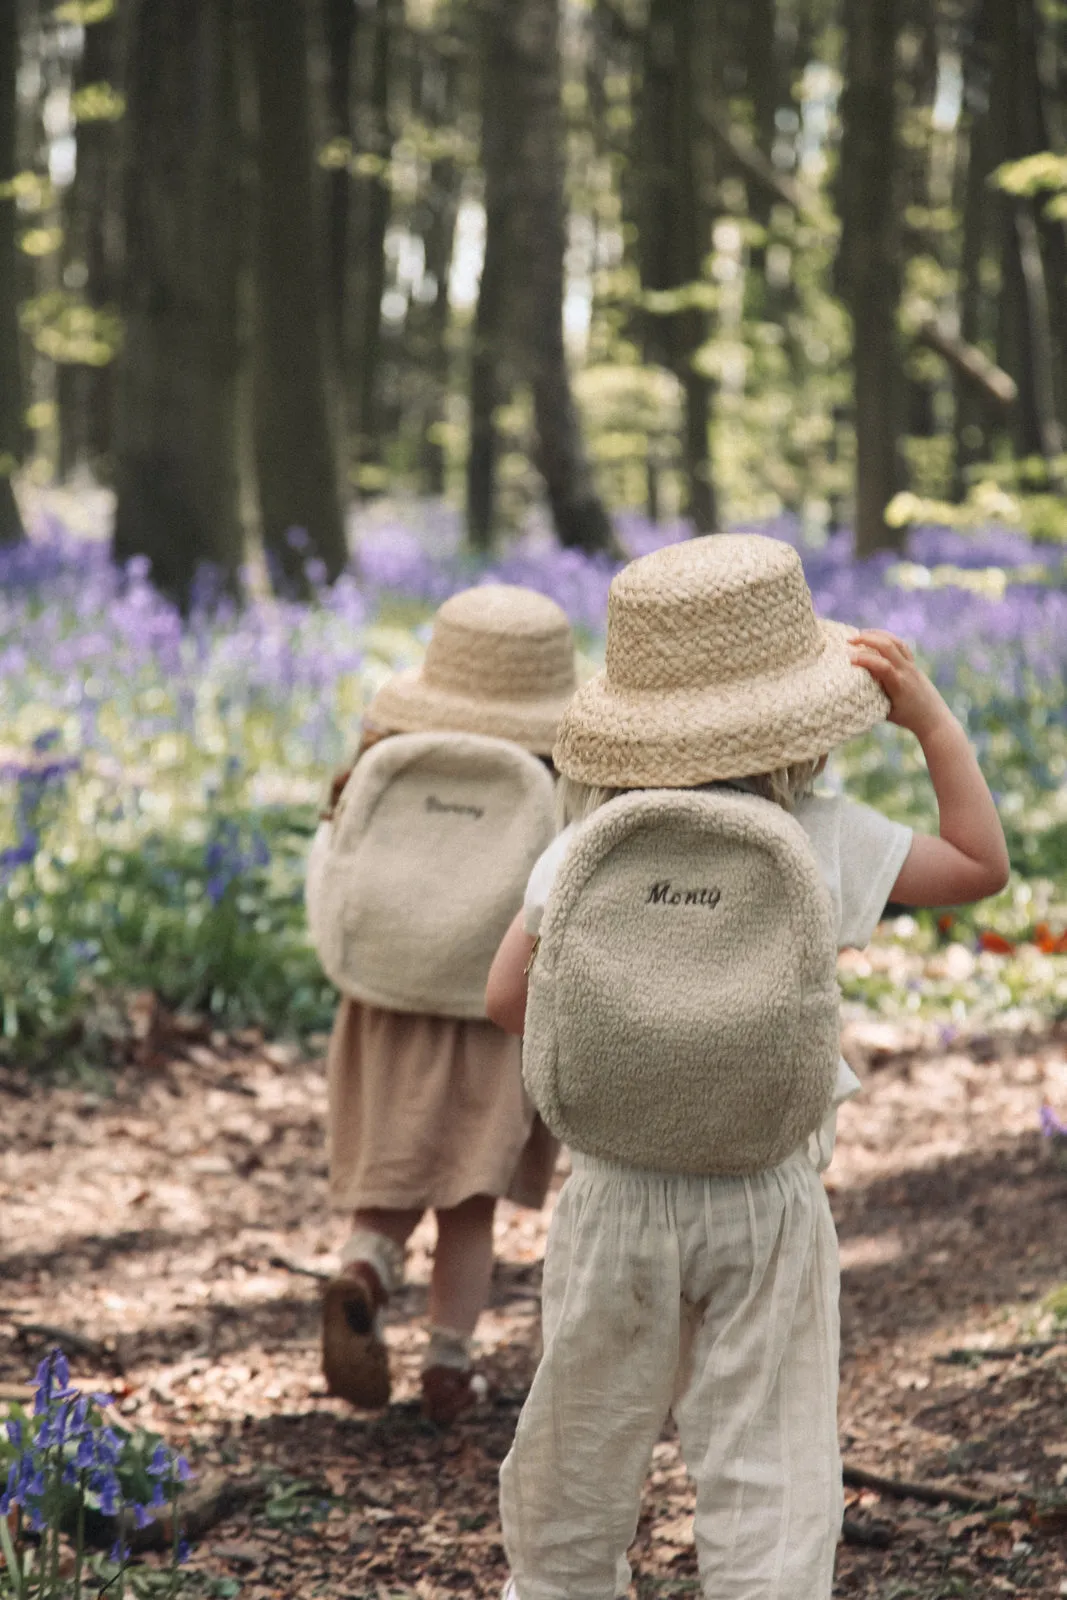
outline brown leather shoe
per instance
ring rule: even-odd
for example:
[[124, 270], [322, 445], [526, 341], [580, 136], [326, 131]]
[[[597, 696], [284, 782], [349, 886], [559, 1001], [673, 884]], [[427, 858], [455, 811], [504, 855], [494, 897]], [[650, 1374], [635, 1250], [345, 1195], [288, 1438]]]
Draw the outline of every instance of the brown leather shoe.
[[388, 1298], [373, 1267], [363, 1262], [355, 1262], [340, 1275], [327, 1283], [323, 1295], [322, 1330], [323, 1370], [329, 1393], [361, 1408], [376, 1409], [388, 1404], [391, 1390], [387, 1349], [378, 1328], [378, 1315]]
[[422, 1374], [422, 1413], [427, 1420], [441, 1427], [448, 1426], [464, 1412], [484, 1401], [488, 1392], [485, 1379], [471, 1370], [438, 1365], [425, 1369]]

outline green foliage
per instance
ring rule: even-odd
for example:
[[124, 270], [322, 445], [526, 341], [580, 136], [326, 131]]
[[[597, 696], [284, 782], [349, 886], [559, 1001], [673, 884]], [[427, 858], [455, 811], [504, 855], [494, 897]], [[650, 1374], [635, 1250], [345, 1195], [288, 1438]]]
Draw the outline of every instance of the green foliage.
[[108, 20], [115, 14], [117, 7], [117, 0], [65, 0], [53, 10], [53, 17], [58, 21], [86, 27]]
[[117, 122], [124, 116], [126, 107], [125, 96], [107, 81], [82, 86], [71, 98], [71, 113], [78, 124], [97, 122]]
[[122, 334], [121, 318], [116, 310], [94, 308], [72, 290], [57, 290], [23, 303], [21, 321], [36, 350], [58, 364], [77, 363], [102, 367], [115, 359], [121, 346]]
[[[0, 994], [4, 995], [0, 1056], [42, 1065], [61, 1042], [70, 1063], [102, 1063], [116, 1034], [125, 1033], [124, 997], [129, 991], [149, 990], [176, 1009], [204, 1012], [225, 1028], [255, 1023], [276, 1034], [308, 1034], [328, 1027], [335, 998], [307, 942], [302, 894], [303, 866], [314, 814], [299, 808], [264, 812], [227, 811], [214, 816], [206, 832], [199, 818], [179, 831], [139, 832], [126, 848], [94, 846], [90, 839], [68, 840], [64, 860], [44, 853], [14, 875], [0, 904]], [[214, 845], [221, 871], [239, 869], [225, 885], [209, 872]], [[55, 821], [70, 824], [66, 810]]]

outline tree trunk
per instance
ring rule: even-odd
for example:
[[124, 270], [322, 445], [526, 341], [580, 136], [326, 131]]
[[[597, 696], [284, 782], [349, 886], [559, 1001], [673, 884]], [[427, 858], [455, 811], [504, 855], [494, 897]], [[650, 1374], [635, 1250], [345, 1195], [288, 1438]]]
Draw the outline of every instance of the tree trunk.
[[[23, 432], [23, 409], [19, 339], [15, 200], [0, 188], [0, 546], [22, 539], [24, 532], [13, 488], [13, 474], [22, 456]], [[9, 1], [0, 8], [0, 186], [9, 182], [16, 169], [16, 82], [19, 48], [17, 7]]]
[[[426, 276], [434, 282], [434, 296], [426, 305], [414, 305], [409, 313], [412, 324], [411, 341], [419, 363], [421, 388], [419, 437], [419, 466], [423, 492], [431, 496], [443, 496], [446, 486], [446, 452], [439, 432], [444, 422], [449, 385], [450, 357], [448, 338], [450, 319], [449, 285], [462, 179], [458, 161], [449, 154], [431, 159], [427, 185], [419, 207]], [[455, 125], [459, 117], [460, 42], [449, 33], [434, 33], [419, 42], [416, 103], [423, 123], [435, 133]]]
[[[779, 93], [776, 12], [775, 0], [749, 0], [745, 45], [746, 91], [752, 109], [756, 146], [773, 170], [773, 156], [776, 137], [776, 117]], [[773, 207], [773, 196], [766, 186], [750, 180], [748, 187], [748, 203], [750, 215], [763, 231], [765, 236], [754, 244], [750, 253], [749, 271], [759, 295], [749, 295], [758, 302], [754, 309], [759, 310], [768, 290], [764, 277], [767, 239]]]
[[[691, 0], [652, 0], [646, 29], [639, 114], [635, 147], [641, 167], [639, 183], [642, 287], [648, 290], [667, 291], [699, 287], [711, 242], [715, 171], [709, 110], [714, 107], [714, 20]], [[685, 396], [683, 454], [686, 488], [685, 513], [699, 532], [716, 531], [720, 522], [710, 452], [710, 432], [714, 383], [694, 365], [695, 354], [707, 336], [707, 314], [691, 304], [666, 316], [648, 315], [645, 325], [646, 352], [675, 371]]]
[[484, 553], [491, 548], [495, 526], [497, 468], [500, 449], [496, 418], [499, 408], [510, 389], [506, 333], [507, 283], [509, 268], [507, 208], [494, 197], [487, 148], [485, 207], [485, 247], [472, 338], [469, 383], [469, 440], [466, 479], [466, 517], [468, 538], [473, 548]]
[[392, 206], [389, 167], [392, 149], [390, 119], [392, 0], [369, 0], [357, 25], [353, 122], [355, 127], [354, 170], [350, 200], [348, 303], [346, 310], [346, 382], [353, 475], [358, 491], [365, 493], [380, 486], [381, 303], [385, 285], [385, 241]]
[[[526, 0], [515, 8], [512, 91], [518, 129], [520, 188], [515, 209], [516, 259], [526, 264], [521, 280], [520, 330], [522, 367], [532, 389], [537, 441], [537, 465], [543, 477], [557, 535], [562, 544], [594, 552], [614, 547], [612, 524], [595, 488], [573, 396], [565, 349], [563, 320], [567, 215], [564, 193], [564, 163], [560, 39], [560, 0]], [[516, 0], [502, 0], [510, 10]]]
[[329, 423], [314, 241], [316, 237], [308, 78], [308, 48], [301, 0], [272, 0], [251, 7], [249, 33], [256, 88], [258, 175], [254, 253], [255, 325], [253, 344], [253, 433], [262, 535], [274, 582], [289, 595], [307, 593], [306, 562], [321, 561], [327, 580], [333, 581], [347, 565], [347, 549], [336, 484], [336, 465]]
[[471, 449], [468, 467], [468, 527], [473, 544], [483, 549], [492, 537], [496, 442], [494, 413], [509, 388], [512, 370], [530, 384], [535, 418], [536, 456], [558, 536], [562, 544], [593, 551], [615, 548], [611, 522], [596, 490], [583, 442], [566, 359], [563, 324], [566, 234], [560, 46], [560, 0], [489, 0], [484, 13], [486, 47], [483, 54], [482, 145], [485, 185], [486, 247], [476, 320], [471, 372]]
[[[989, 96], [989, 39], [990, 7], [997, 0], [981, 0], [972, 23], [971, 37], [963, 53], [963, 127], [961, 135], [961, 161], [966, 164], [962, 179], [962, 235], [959, 276], [960, 337], [967, 345], [976, 346], [986, 333], [983, 321], [982, 266], [986, 251], [990, 208], [987, 181], [993, 163], [990, 151]], [[954, 494], [959, 501], [967, 496], [969, 468], [990, 455], [991, 412], [960, 373], [955, 382]]]
[[[83, 298], [88, 309], [98, 318], [117, 313], [120, 290], [121, 254], [121, 199], [118, 183], [121, 132], [112, 121], [79, 120], [76, 131], [77, 155], [75, 178], [66, 200], [65, 239], [67, 265], [84, 275]], [[100, 482], [112, 480], [116, 394], [115, 356], [105, 361], [62, 363], [57, 372], [59, 415], [59, 471], [64, 477], [85, 464]], [[101, 83], [117, 89], [123, 80], [119, 22], [114, 13], [86, 27], [84, 51], [74, 73], [74, 90]]]
[[900, 415], [901, 361], [897, 323], [901, 278], [894, 67], [898, 25], [897, 0], [845, 0], [846, 44], [839, 185], [842, 231], [838, 268], [838, 288], [852, 316], [857, 468], [855, 498], [855, 546], [858, 557], [902, 544], [903, 531], [888, 527], [884, 513], [900, 482], [897, 442]]
[[141, 0], [132, 21], [126, 121], [124, 343], [119, 369], [120, 411], [114, 551], [118, 560], [147, 554], [158, 586], [186, 600], [198, 565], [210, 562], [228, 583], [235, 583], [242, 553], [236, 451], [238, 222], [237, 111], [232, 0]]
[[357, 14], [353, 0], [322, 0], [327, 62], [327, 138], [339, 142], [340, 153], [337, 164], [329, 169], [326, 180], [327, 292], [327, 318], [330, 346], [339, 367], [343, 371], [345, 347], [344, 322], [349, 236], [350, 189], [351, 179], [348, 162], [341, 157], [351, 143], [351, 102], [352, 56]]
[[[939, 76], [936, 0], [913, 0], [906, 7], [897, 78], [905, 100], [900, 112], [900, 190], [905, 221], [901, 253], [905, 258], [930, 257], [944, 264], [944, 235], [925, 221], [937, 203], [933, 193], [934, 152], [932, 120]], [[939, 432], [936, 410], [937, 382], [910, 362], [905, 365], [902, 421], [906, 435], [930, 439]]]

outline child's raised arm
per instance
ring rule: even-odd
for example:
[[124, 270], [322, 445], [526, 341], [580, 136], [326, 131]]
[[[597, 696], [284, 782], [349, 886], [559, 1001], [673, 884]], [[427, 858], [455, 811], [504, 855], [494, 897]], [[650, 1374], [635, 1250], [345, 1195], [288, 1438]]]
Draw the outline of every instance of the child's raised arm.
[[529, 964], [535, 944], [535, 938], [527, 933], [523, 925], [523, 915], [520, 911], [509, 927], [494, 958], [487, 983], [486, 1006], [488, 1019], [509, 1034], [521, 1035], [524, 1030]]
[[897, 637], [882, 630], [866, 630], [850, 641], [853, 663], [871, 673], [892, 702], [888, 720], [913, 732], [920, 742], [937, 799], [939, 815], [939, 837], [917, 834], [889, 897], [893, 902], [914, 907], [959, 905], [976, 902], [1000, 891], [1007, 883], [1010, 869], [1005, 839], [994, 802], [964, 730], [930, 680], [916, 664], [909, 648]]

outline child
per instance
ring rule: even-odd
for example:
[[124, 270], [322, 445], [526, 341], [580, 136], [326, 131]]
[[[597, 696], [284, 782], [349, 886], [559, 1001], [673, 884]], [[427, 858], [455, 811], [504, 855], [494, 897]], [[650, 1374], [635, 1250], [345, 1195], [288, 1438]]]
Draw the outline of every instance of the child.
[[[838, 1259], [832, 1218], [818, 1173], [832, 1151], [833, 1110], [820, 1128], [771, 1168], [722, 1176], [644, 1169], [573, 1149], [573, 1171], [560, 1194], [547, 1245], [543, 1294], [544, 1353], [501, 1474], [502, 1525], [511, 1571], [508, 1600], [610, 1600], [626, 1593], [643, 1480], [665, 1417], [672, 1409], [697, 1495], [695, 1534], [705, 1600], [828, 1600], [843, 1505], [837, 1435]], [[749, 791], [790, 811], [807, 837], [828, 893], [826, 929], [840, 947], [866, 945], [889, 900], [912, 906], [961, 904], [998, 892], [1008, 879], [1008, 859], [995, 807], [963, 730], [904, 644], [889, 633], [816, 622], [798, 557], [785, 543], [754, 536], [715, 536], [673, 546], [632, 563], [611, 586], [605, 672], [579, 690], [561, 725], [554, 756], [571, 822], [533, 869], [523, 910], [506, 935], [490, 972], [488, 1015], [515, 1033], [524, 1028], [529, 966], [546, 958], [535, 941], [547, 903], [546, 933], [561, 920], [551, 889], [590, 848], [591, 831], [642, 800], [613, 798], [626, 790], [707, 788], [710, 802]], [[845, 798], [814, 798], [810, 787], [831, 749], [887, 716], [919, 738], [938, 800], [940, 837], [920, 836]], [[651, 885], [662, 930], [665, 905], [692, 900], [693, 937], [717, 914], [713, 870], [696, 855], [670, 884]], [[525, 1060], [528, 1082], [546, 1012], [532, 1010]], [[718, 990], [706, 995], [706, 1037], [715, 1048]], [[841, 1060], [833, 1103], [860, 1087]], [[662, 1059], [661, 1104], [670, 1106], [672, 1061]], [[836, 1023], [832, 994], [828, 1084], [833, 1083]], [[621, 1033], [603, 1042], [607, 1060], [629, 1046]], [[612, 982], [608, 949], [591, 981]]]
[[[436, 1214], [437, 1240], [429, 1298], [430, 1335], [422, 1374], [422, 1405], [429, 1420], [446, 1425], [476, 1398], [481, 1380], [471, 1377], [471, 1337], [488, 1297], [493, 1261], [493, 1217], [498, 1197], [536, 1208], [543, 1204], [558, 1148], [523, 1092], [519, 1043], [476, 1015], [427, 1015], [411, 1005], [398, 1010], [342, 998], [328, 1052], [328, 1132], [331, 1200], [352, 1216], [352, 1233], [342, 1251], [342, 1271], [323, 1291], [323, 1364], [329, 1391], [359, 1406], [384, 1406], [391, 1390], [379, 1315], [402, 1281], [406, 1242], [427, 1208]], [[436, 614], [424, 664], [387, 682], [370, 704], [358, 759], [379, 760], [395, 734], [475, 734], [512, 742], [541, 759], [522, 758], [550, 796], [545, 771], [560, 716], [574, 688], [574, 647], [563, 610], [541, 595], [512, 586], [488, 585], [453, 596]], [[449, 945], [464, 938], [464, 905], [447, 914]], [[409, 916], [415, 917], [435, 886], [420, 881]], [[424, 807], [435, 814], [456, 810], [429, 794]], [[332, 804], [339, 801], [349, 774], [334, 779]], [[552, 832], [550, 803], [546, 829], [534, 847], [535, 855]], [[487, 956], [476, 991], [479, 1005], [489, 962]], [[309, 870], [309, 913], [313, 909], [314, 863]], [[403, 833], [393, 848], [411, 857]], [[521, 899], [521, 886], [503, 918]], [[417, 986], [420, 973], [402, 975]], [[402, 874], [404, 860], [388, 870]]]

